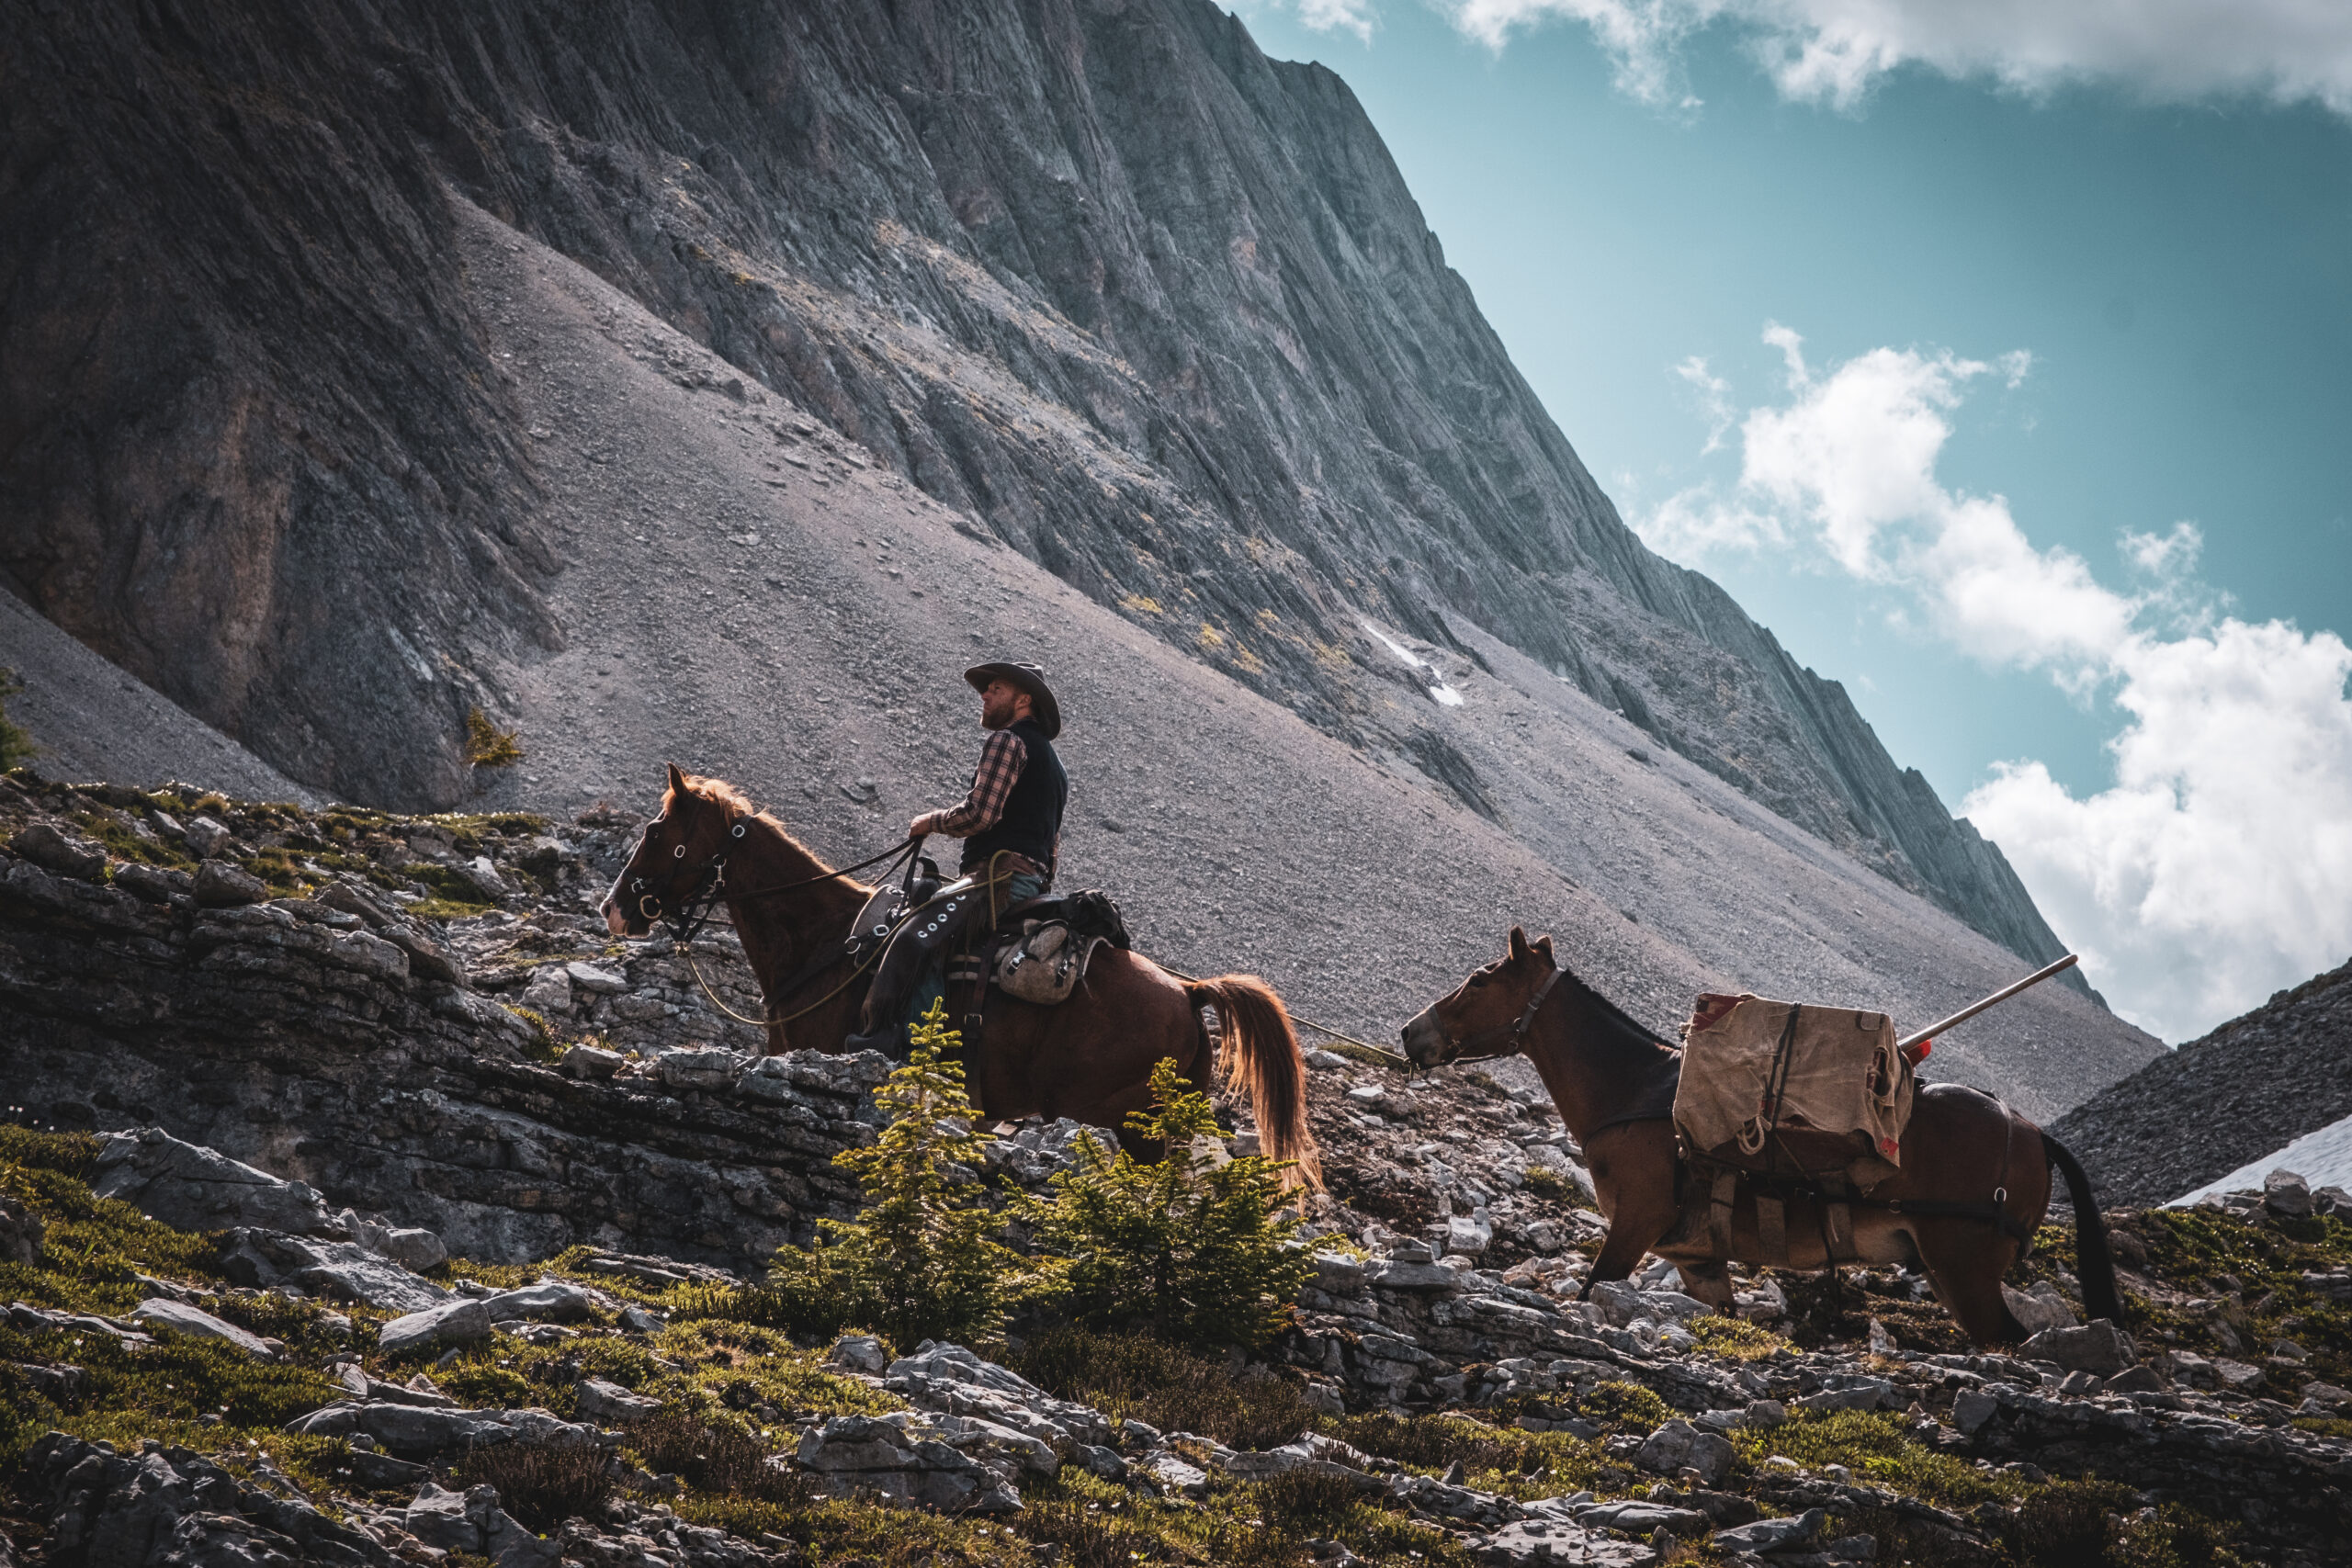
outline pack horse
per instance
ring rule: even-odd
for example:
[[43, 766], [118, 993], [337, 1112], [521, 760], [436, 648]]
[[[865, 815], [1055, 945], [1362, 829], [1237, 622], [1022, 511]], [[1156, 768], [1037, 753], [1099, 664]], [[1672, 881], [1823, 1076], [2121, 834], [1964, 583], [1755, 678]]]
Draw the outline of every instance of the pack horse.
[[[1166, 1057], [1196, 1087], [1210, 1083], [1220, 1046], [1201, 1021], [1204, 1007], [1217, 1017], [1227, 1088], [1249, 1098], [1265, 1156], [1295, 1164], [1301, 1179], [1318, 1181], [1316, 1146], [1307, 1124], [1305, 1065], [1297, 1038], [1280, 998], [1259, 977], [1236, 973], [1199, 981], [1182, 979], [1123, 946], [1093, 952], [1080, 984], [1059, 1004], [1045, 1005], [989, 987], [982, 1014], [985, 1043], [970, 1084], [975, 1100], [992, 1118], [1064, 1117], [1122, 1133], [1126, 1115], [1148, 1105], [1149, 1075]], [[858, 930], [878, 890], [837, 872], [724, 780], [684, 773], [673, 765], [662, 805], [603, 904], [607, 925], [616, 936], [644, 937], [659, 920], [690, 932], [696, 908], [723, 904], [763, 990], [771, 1054], [801, 1045], [838, 1052], [858, 1024], [873, 952]]]
[[[1407, 1055], [1417, 1066], [1523, 1053], [1543, 1078], [1566, 1125], [1583, 1147], [1609, 1230], [1586, 1284], [1626, 1278], [1645, 1252], [1676, 1263], [1689, 1293], [1724, 1313], [1732, 1310], [1728, 1261], [1815, 1270], [1847, 1262], [1917, 1266], [1964, 1333], [1979, 1346], [2013, 1344], [2026, 1336], [2001, 1292], [2002, 1275], [2022, 1254], [2050, 1204], [2055, 1174], [2065, 1177], [2076, 1218], [2078, 1271], [2088, 1313], [2120, 1322], [2120, 1302], [2104, 1226], [2083, 1168], [2057, 1141], [1995, 1097], [1957, 1086], [1901, 1087], [1910, 1105], [1898, 1146], [1865, 1153], [1867, 1188], [1821, 1170], [1790, 1179], [1728, 1170], [1678, 1147], [1677, 1093], [1686, 1069], [1682, 1054], [1555, 963], [1549, 936], [1532, 942], [1515, 926], [1506, 953], [1416, 1016], [1402, 1031]], [[1798, 1009], [1789, 1008], [1785, 1027], [1795, 1032]]]

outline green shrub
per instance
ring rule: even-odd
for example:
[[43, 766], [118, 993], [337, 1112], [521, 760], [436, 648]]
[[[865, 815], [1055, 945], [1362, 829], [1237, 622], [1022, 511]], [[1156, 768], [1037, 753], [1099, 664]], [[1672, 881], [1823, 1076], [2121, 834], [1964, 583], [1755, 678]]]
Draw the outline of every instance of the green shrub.
[[548, 1534], [571, 1517], [594, 1517], [615, 1489], [603, 1449], [594, 1442], [578, 1439], [543, 1443], [510, 1442], [472, 1450], [456, 1468], [455, 1478], [459, 1488], [486, 1483], [497, 1489], [502, 1506], [533, 1532]]
[[1299, 1291], [1314, 1274], [1313, 1258], [1294, 1241], [1301, 1221], [1276, 1213], [1284, 1201], [1278, 1163], [1250, 1156], [1217, 1163], [1197, 1145], [1218, 1134], [1208, 1097], [1184, 1089], [1173, 1060], [1163, 1058], [1150, 1078], [1151, 1108], [1131, 1115], [1126, 1126], [1138, 1139], [1166, 1150], [1160, 1161], [1146, 1165], [1124, 1148], [1112, 1156], [1088, 1134], [1072, 1142], [1078, 1168], [1054, 1176], [1052, 1201], [1023, 1205], [1043, 1249], [1058, 1257], [1061, 1295], [1074, 1319], [1100, 1330], [1144, 1328], [1170, 1342], [1207, 1347], [1263, 1345], [1289, 1323]]
[[1035, 1272], [1029, 1261], [998, 1239], [1004, 1221], [988, 1206], [988, 1190], [968, 1175], [989, 1139], [975, 1133], [961, 1066], [941, 1057], [960, 1048], [960, 1032], [947, 1028], [944, 1007], [937, 1001], [911, 1031], [911, 1059], [875, 1091], [890, 1122], [873, 1146], [843, 1150], [832, 1162], [858, 1177], [866, 1199], [857, 1222], [820, 1221], [823, 1246], [779, 1249], [771, 1270], [768, 1290], [781, 1300], [775, 1316], [803, 1332], [828, 1334], [851, 1325], [869, 1326], [903, 1349], [927, 1338], [971, 1344], [996, 1340], [1011, 1305], [1027, 1292]]
[[511, 766], [523, 761], [526, 755], [513, 729], [501, 730], [478, 706], [469, 710], [466, 720], [467, 736], [463, 750], [464, 760], [470, 765], [479, 768], [497, 769]]
[[628, 1445], [644, 1467], [658, 1474], [676, 1474], [693, 1490], [748, 1498], [789, 1506], [806, 1503], [811, 1495], [806, 1480], [797, 1472], [768, 1466], [768, 1449], [731, 1417], [702, 1413], [679, 1403], [662, 1407], [635, 1428]]

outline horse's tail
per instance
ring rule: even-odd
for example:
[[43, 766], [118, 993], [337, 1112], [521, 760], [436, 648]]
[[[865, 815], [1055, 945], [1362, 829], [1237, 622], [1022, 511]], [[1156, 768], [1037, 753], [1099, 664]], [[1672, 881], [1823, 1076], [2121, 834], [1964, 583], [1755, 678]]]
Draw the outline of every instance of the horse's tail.
[[2122, 1307], [2106, 1227], [2086, 1172], [2065, 1147], [2045, 1131], [2042, 1140], [2047, 1156], [2066, 1180], [2075, 1214], [2077, 1272], [2086, 1311], [2092, 1318], [2108, 1318], [2120, 1329], [2123, 1320]]
[[1259, 977], [1237, 973], [1185, 985], [1186, 999], [1195, 1008], [1207, 1005], [1216, 1011], [1225, 1047], [1226, 1083], [1229, 1091], [1247, 1091], [1265, 1156], [1294, 1163], [1298, 1179], [1318, 1190], [1322, 1184], [1317, 1148], [1307, 1122], [1305, 1064], [1295, 1032], [1279, 997]]

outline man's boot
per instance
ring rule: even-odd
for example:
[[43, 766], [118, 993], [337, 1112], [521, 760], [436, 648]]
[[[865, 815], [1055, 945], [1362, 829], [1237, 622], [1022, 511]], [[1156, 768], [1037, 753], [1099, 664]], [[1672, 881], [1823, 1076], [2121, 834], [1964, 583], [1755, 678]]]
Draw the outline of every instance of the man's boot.
[[986, 920], [988, 908], [985, 886], [968, 885], [949, 889], [945, 896], [916, 911], [896, 932], [871, 981], [861, 1021], [861, 1031], [844, 1041], [845, 1051], [876, 1050], [897, 1061], [908, 1055], [904, 1024], [909, 997], [926, 968], [942, 962], [953, 944], [976, 919]]

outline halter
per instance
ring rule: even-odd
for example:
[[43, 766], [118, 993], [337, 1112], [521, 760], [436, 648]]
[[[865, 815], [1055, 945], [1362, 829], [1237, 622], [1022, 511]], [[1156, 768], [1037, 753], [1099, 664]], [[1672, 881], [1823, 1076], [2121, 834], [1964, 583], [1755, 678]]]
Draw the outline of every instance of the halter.
[[[1445, 1038], [1456, 1050], [1442, 1065], [1450, 1066], [1468, 1062], [1498, 1059], [1520, 1054], [1536, 1015], [1566, 971], [1556, 964], [1534, 990], [1514, 1023], [1485, 1031], [1467, 1039], [1456, 1040], [1450, 1034]], [[1503, 1049], [1487, 1049], [1487, 1045], [1501, 1042], [1510, 1043]]]

